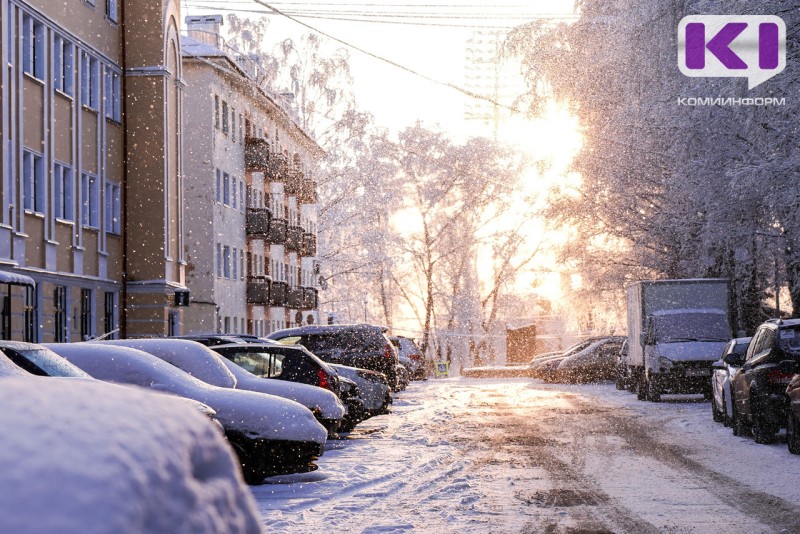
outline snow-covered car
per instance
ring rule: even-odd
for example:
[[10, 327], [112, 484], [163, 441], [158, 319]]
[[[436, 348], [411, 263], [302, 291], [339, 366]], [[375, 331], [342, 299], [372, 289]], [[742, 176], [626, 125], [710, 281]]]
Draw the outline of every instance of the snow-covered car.
[[789, 399], [789, 406], [787, 410], [786, 437], [787, 445], [789, 452], [796, 455], [800, 455], [800, 373], [800, 366], [795, 362], [787, 362], [781, 364], [782, 367], [788, 365], [789, 369], [782, 369], [788, 373], [794, 373], [793, 377], [787, 386], [786, 393]]
[[7, 357], [11, 361], [24, 371], [37, 376], [62, 377], [91, 378], [88, 374], [45, 346], [32, 343], [4, 340], [0, 344], [0, 349]]
[[375, 371], [337, 364], [328, 364], [341, 376], [347, 378], [356, 384], [358, 388], [359, 396], [364, 408], [364, 418], [388, 413], [389, 405], [393, 403], [392, 390], [385, 375]]
[[573, 354], [589, 346], [599, 338], [590, 338], [574, 344], [563, 351], [549, 355], [542, 354], [537, 357], [530, 363], [528, 368], [531, 376], [547, 380], [551, 380], [555, 379], [555, 373], [561, 361]]
[[596, 382], [615, 379], [619, 353], [625, 338], [621, 336], [612, 336], [607, 338], [598, 340], [581, 350], [568, 356], [559, 363], [556, 373], [556, 380], [568, 382]]
[[712, 371], [711, 382], [713, 395], [711, 401], [713, 421], [723, 422], [724, 426], [730, 426], [732, 421], [733, 413], [730, 384], [731, 378], [742, 365], [751, 337], [734, 338], [727, 344], [720, 360], [712, 364]]
[[396, 369], [397, 382], [396, 389], [397, 391], [401, 391], [405, 390], [408, 385], [410, 381], [410, 375], [407, 368], [401, 364], [397, 364]]
[[[303, 383], [283, 383], [278, 380], [248, 380], [239, 384], [219, 352], [194, 341], [179, 339], [127, 339], [102, 342], [135, 348], [148, 352], [178, 367], [203, 381], [216, 386], [250, 390], [291, 399], [302, 404], [312, 411], [322, 424], [333, 433], [340, 423], [346, 410], [337, 397], [338, 385], [335, 374], [332, 370], [327, 371], [331, 375], [329, 392], [326, 388], [302, 388]], [[263, 362], [252, 362], [247, 366], [255, 370], [259, 365], [263, 371]], [[260, 376], [273, 376], [259, 370]], [[246, 358], [238, 360], [243, 362]]]
[[125, 346], [101, 342], [48, 344], [51, 349], [99, 380], [123, 384], [131, 384], [200, 401], [216, 410], [216, 417], [224, 427], [226, 436], [239, 457], [245, 479], [248, 483], [257, 484], [268, 476], [281, 473], [307, 471], [317, 468], [311, 463], [323, 453], [327, 432], [316, 420], [310, 410], [293, 401], [261, 393], [215, 386], [202, 381], [171, 364], [149, 353]]
[[398, 351], [398, 358], [400, 363], [408, 370], [411, 380], [423, 380], [427, 379], [427, 372], [424, 358], [421, 351], [411, 339], [404, 336], [398, 336], [392, 335], [389, 338]]
[[205, 418], [179, 398], [153, 394], [137, 388], [122, 387], [93, 380], [69, 378], [40, 379], [29, 376], [3, 378], [0, 390], [0, 422], [4, 435], [0, 456], [0, 528], [4, 532], [48, 533], [53, 532], [130, 532], [261, 533], [261, 518], [252, 495], [243, 482], [235, 458], [225, 440]]

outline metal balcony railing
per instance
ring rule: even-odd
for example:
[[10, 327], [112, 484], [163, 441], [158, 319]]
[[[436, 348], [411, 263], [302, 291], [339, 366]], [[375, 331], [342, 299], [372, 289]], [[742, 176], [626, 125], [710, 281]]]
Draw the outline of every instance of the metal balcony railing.
[[288, 221], [285, 219], [272, 218], [271, 220], [268, 240], [270, 244], [283, 245], [287, 243], [288, 225]]
[[299, 251], [301, 247], [303, 239], [304, 231], [303, 227], [295, 226], [289, 226], [287, 231], [286, 246], [288, 250], [295, 251]]
[[299, 251], [301, 256], [307, 257], [311, 257], [316, 256], [317, 252], [317, 238], [315, 234], [307, 232], [303, 234], [302, 239], [302, 243]]
[[256, 208], [248, 207], [246, 213], [245, 229], [247, 235], [263, 237], [268, 237], [270, 233], [271, 211], [267, 208]]
[[273, 281], [271, 285], [270, 304], [272, 306], [278, 307], [282, 307], [286, 306], [288, 287], [287, 282]]
[[247, 285], [247, 303], [252, 304], [266, 306], [270, 305], [271, 287], [272, 284], [270, 279], [266, 277], [249, 277]]

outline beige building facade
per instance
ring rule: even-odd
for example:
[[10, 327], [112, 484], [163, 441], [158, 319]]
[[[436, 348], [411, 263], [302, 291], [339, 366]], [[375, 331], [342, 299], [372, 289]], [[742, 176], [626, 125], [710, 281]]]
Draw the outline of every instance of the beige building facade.
[[0, 338], [45, 342], [73, 341], [115, 332], [126, 336], [180, 333], [186, 292], [182, 214], [182, 88], [178, 4], [170, 0], [67, 0], [63, 2], [2, 0], [0, 15], [3, 69], [0, 120], [3, 135], [0, 198]]

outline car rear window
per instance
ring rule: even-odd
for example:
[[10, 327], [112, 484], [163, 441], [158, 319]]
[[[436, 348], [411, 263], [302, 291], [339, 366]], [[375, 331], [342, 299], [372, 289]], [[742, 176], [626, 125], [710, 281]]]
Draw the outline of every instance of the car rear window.
[[336, 332], [317, 334], [303, 335], [300, 343], [313, 353], [324, 353], [337, 349], [341, 349], [353, 351], [382, 351], [386, 341], [383, 335], [378, 331], [374, 332], [368, 331], [341, 331]]
[[224, 354], [229, 360], [251, 373], [259, 377], [267, 378], [280, 376], [283, 371], [283, 365], [284, 355], [264, 352], [240, 351], [242, 352], [227, 352]]

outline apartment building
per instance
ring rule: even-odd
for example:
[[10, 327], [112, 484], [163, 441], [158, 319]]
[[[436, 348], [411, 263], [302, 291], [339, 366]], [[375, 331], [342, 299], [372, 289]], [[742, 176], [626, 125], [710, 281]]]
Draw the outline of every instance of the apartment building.
[[181, 77], [178, 3], [171, 0], [139, 0], [125, 3], [114, 0], [3, 0], [1, 5], [2, 61], [0, 124], [2, 131], [0, 202], [0, 338], [45, 342], [74, 341], [120, 330], [123, 335], [161, 335], [180, 331], [186, 295], [182, 236]]
[[192, 297], [185, 321], [186, 332], [228, 332], [261, 335], [292, 325], [318, 322], [316, 242], [317, 199], [312, 170], [324, 153], [311, 137], [299, 127], [285, 103], [259, 83], [260, 75], [258, 62], [230, 48], [220, 36], [221, 15], [201, 17], [187, 17], [187, 34], [182, 37], [186, 108], [185, 129], [192, 134], [185, 139], [186, 199], [187, 281]]

